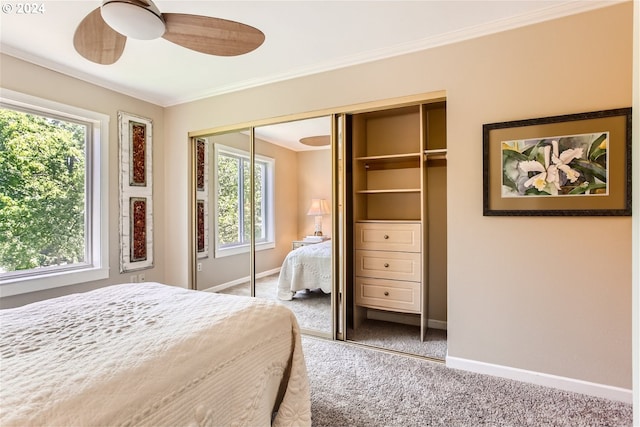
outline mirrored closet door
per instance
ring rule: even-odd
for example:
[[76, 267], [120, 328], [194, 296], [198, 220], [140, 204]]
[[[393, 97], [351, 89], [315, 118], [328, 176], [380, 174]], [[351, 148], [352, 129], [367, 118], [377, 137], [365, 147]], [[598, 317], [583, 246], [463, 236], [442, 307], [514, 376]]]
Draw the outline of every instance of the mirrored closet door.
[[250, 130], [245, 129], [232, 132], [198, 137], [193, 139], [195, 160], [195, 205], [196, 289], [248, 296], [252, 296], [250, 247], [252, 232], [250, 187], [251, 145]]
[[332, 307], [333, 271], [332, 182], [331, 117], [325, 116], [227, 132], [195, 137], [195, 203], [196, 289], [269, 299], [289, 307], [295, 313], [302, 330], [328, 337], [333, 337]]
[[426, 98], [408, 97], [397, 102], [364, 104], [329, 115], [269, 121], [239, 129], [225, 128], [191, 136], [194, 144], [195, 289], [274, 300], [292, 309], [305, 333], [441, 360], [447, 356], [447, 177], [446, 99], [443, 91]]

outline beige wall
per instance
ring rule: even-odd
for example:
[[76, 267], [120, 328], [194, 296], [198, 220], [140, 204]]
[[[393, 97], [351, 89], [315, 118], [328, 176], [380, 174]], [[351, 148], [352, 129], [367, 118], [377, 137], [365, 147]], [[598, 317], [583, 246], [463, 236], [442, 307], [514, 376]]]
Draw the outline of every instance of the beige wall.
[[636, 113], [632, 119], [632, 181], [633, 190], [632, 199], [633, 221], [632, 230], [632, 307], [633, 319], [632, 324], [633, 346], [633, 419], [634, 425], [640, 425], [640, 213], [640, 115], [636, 112], [640, 111], [640, 2], [634, 2], [633, 17], [633, 90], [633, 109]]
[[[269, 85], [164, 109], [1, 55], [0, 86], [110, 115], [110, 263], [113, 271], [107, 281], [1, 300], [3, 306], [49, 297], [64, 291], [82, 290], [127, 280], [118, 273], [118, 217], [116, 116], [118, 109], [154, 119], [155, 268], [147, 272], [147, 278], [181, 286], [189, 284], [189, 132], [213, 127], [446, 89], [448, 121], [448, 330], [450, 356], [584, 380], [624, 388], [631, 388], [631, 220], [627, 218], [494, 218], [482, 216], [482, 124], [519, 119], [631, 106], [632, 4], [628, 2], [587, 13], [391, 59]], [[597, 230], [598, 248], [592, 248], [593, 230]]]
[[[630, 2], [587, 13], [391, 59], [278, 83], [166, 109], [166, 137], [171, 143], [166, 154], [174, 160], [166, 169], [167, 195], [179, 207], [186, 206], [187, 131], [432, 91], [446, 90], [448, 122], [448, 326], [449, 356], [518, 368], [626, 388], [631, 388], [631, 218], [496, 218], [482, 216], [482, 124], [621, 107], [631, 106], [631, 80], [632, 6]], [[185, 225], [167, 233], [176, 262], [167, 271], [166, 280], [179, 284], [187, 278]], [[186, 208], [167, 211], [168, 220], [176, 224], [187, 224]], [[592, 248], [593, 230], [597, 230], [598, 247]]]
[[0, 299], [0, 307], [4, 308], [75, 292], [84, 291], [111, 284], [128, 282], [130, 274], [119, 274], [119, 204], [118, 181], [118, 151], [117, 112], [123, 111], [151, 119], [153, 123], [153, 163], [154, 207], [154, 268], [145, 271], [146, 281], [164, 281], [165, 253], [166, 242], [164, 233], [165, 209], [165, 177], [163, 171], [165, 162], [163, 108], [39, 67], [5, 55], [1, 55], [0, 66], [0, 87], [57, 102], [105, 114], [110, 117], [109, 132], [109, 260], [110, 269], [109, 279], [4, 298]]
[[[299, 239], [307, 235], [313, 235], [314, 230], [315, 218], [307, 215], [311, 202], [313, 198], [325, 199], [332, 209], [331, 184], [332, 184], [331, 157], [331, 149], [303, 151], [297, 153], [298, 169], [298, 200], [297, 213], [298, 217], [297, 228], [297, 238]], [[325, 236], [332, 236], [331, 215], [323, 216], [322, 231]]]

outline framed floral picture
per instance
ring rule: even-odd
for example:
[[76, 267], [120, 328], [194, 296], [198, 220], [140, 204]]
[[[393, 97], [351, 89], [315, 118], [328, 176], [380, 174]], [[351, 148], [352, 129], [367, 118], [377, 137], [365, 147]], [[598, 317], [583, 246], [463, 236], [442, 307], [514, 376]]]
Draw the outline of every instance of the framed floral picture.
[[483, 125], [483, 215], [488, 216], [584, 216], [631, 215], [631, 108], [618, 109], [488, 124]]

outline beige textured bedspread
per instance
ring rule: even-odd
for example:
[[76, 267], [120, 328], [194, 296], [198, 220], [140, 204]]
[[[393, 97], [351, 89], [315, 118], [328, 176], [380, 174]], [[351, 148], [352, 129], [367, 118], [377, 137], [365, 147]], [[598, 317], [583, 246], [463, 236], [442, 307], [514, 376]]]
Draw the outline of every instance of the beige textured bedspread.
[[4, 427], [31, 425], [62, 426], [264, 426], [307, 426], [311, 425], [309, 387], [297, 322], [290, 311], [277, 303], [251, 298], [198, 292], [154, 283], [115, 285], [87, 293], [48, 300], [13, 309], [0, 310], [0, 425]]
[[280, 300], [292, 300], [295, 293], [299, 290], [320, 288], [325, 293], [331, 293], [332, 287], [332, 269], [331, 265], [332, 247], [331, 239], [318, 244], [303, 246], [288, 253], [282, 265], [278, 280], [278, 288], [277, 295]]

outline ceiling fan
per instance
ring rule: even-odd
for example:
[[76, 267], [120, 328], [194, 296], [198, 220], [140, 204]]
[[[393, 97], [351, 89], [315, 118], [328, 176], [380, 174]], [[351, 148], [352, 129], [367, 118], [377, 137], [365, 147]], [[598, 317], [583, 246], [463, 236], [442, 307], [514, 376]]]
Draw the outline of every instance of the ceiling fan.
[[210, 55], [225, 56], [234, 56], [244, 54], [254, 50], [262, 44], [265, 38], [264, 34], [256, 28], [237, 22], [208, 16], [174, 13], [162, 13], [151, 0], [104, 0], [101, 6], [88, 14], [80, 23], [75, 31], [73, 43], [78, 53], [90, 61], [104, 65], [114, 64], [123, 53], [127, 37], [144, 40], [150, 40], [160, 37], [189, 49]]

